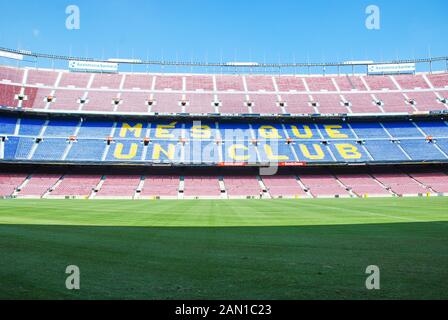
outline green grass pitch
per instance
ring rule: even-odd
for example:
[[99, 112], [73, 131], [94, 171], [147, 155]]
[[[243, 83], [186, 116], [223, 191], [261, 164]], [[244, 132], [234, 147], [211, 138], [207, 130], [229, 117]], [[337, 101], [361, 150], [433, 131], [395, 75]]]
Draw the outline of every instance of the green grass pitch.
[[[448, 299], [448, 198], [435, 198], [341, 199], [300, 200], [155, 201], [0, 200], [0, 299], [348, 299]], [[81, 273], [81, 288], [78, 292], [65, 289], [65, 268], [69, 265], [78, 265]], [[365, 268], [370, 265], [377, 265], [381, 272], [381, 290], [367, 290]]]

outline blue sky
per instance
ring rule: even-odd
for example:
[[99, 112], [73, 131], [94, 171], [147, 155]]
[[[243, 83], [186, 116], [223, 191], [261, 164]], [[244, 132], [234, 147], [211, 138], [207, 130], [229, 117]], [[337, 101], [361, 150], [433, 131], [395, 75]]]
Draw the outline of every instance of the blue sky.
[[[0, 0], [0, 46], [32, 50], [38, 52], [107, 58], [113, 57], [197, 61], [308, 62], [315, 62], [358, 59], [380, 60], [402, 58], [427, 57], [430, 49], [432, 56], [448, 55], [446, 11], [448, 11], [448, 0], [413, 1], [409, 0], [315, 0], [311, 1], [289, 0], [177, 0], [173, 1], [135, 0], [74, 0], [70, 1], [54, 0], [18, 0], [12, 1]], [[79, 6], [81, 13], [81, 30], [69, 30], [65, 29], [66, 7], [73, 4]], [[380, 8], [381, 30], [369, 30], [365, 27], [366, 7], [372, 4]]]

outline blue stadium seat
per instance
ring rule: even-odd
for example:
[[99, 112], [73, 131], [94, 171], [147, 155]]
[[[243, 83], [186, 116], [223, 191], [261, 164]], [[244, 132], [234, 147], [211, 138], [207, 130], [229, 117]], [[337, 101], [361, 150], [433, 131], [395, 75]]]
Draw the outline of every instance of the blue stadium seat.
[[149, 144], [147, 148], [145, 157], [146, 161], [153, 161], [157, 163], [180, 163], [182, 155], [182, 144], [177, 141], [173, 140], [156, 140]]
[[112, 128], [113, 126], [113, 122], [103, 121], [97, 121], [87, 120], [82, 123], [82, 124], [80, 129], [77, 135], [79, 139], [80, 138], [94, 138], [94, 137], [98, 138], [103, 139], [111, 135]]
[[38, 145], [36, 150], [33, 155], [31, 160], [44, 161], [44, 160], [53, 161], [61, 161], [64, 153], [68, 145], [67, 139], [49, 138], [44, 138]]
[[68, 138], [69, 136], [73, 136], [75, 133], [76, 127], [78, 126], [79, 122], [78, 120], [51, 120], [48, 124], [48, 125], [44, 133], [44, 137], [61, 137]]
[[12, 137], [7, 137], [9, 139], [5, 141], [4, 150], [4, 160], [27, 160], [29, 154], [31, 150], [35, 143], [35, 138], [17, 137]]
[[101, 139], [80, 139], [76, 142], [73, 142], [71, 147], [67, 155], [66, 160], [69, 161], [101, 161], [104, 151], [106, 147], [106, 143], [104, 139], [100, 140]]
[[19, 135], [24, 136], [30, 136], [35, 137], [39, 136], [45, 122], [44, 120], [40, 119], [26, 118], [22, 118], [20, 122], [20, 124]]
[[144, 146], [142, 140], [133, 140], [117, 139], [111, 144], [105, 159], [107, 161], [129, 161], [131, 162], [142, 161], [142, 157]]
[[229, 141], [225, 140], [223, 144], [223, 158], [224, 162], [229, 163], [247, 162], [252, 163], [257, 163], [259, 160], [257, 153], [256, 147], [248, 140], [242, 141]]
[[421, 138], [425, 136], [416, 128], [416, 126], [411, 122], [383, 122], [384, 127], [385, 127], [392, 136], [394, 138]]
[[[202, 140], [211, 140], [216, 141], [219, 133], [214, 122], [200, 121], [196, 121], [198, 122], [191, 123], [187, 123], [185, 126], [185, 137], [188, 141], [196, 137], [197, 138], [201, 137]], [[192, 131], [192, 129], [194, 126], [196, 130]], [[203, 127], [198, 127], [201, 126]]]
[[370, 159], [362, 145], [358, 144], [353, 140], [339, 140], [341, 141], [332, 140], [328, 145], [333, 154], [337, 161], [342, 162], [366, 162], [370, 161]]
[[318, 124], [318, 127], [321, 133], [325, 140], [336, 139], [355, 139], [355, 137], [353, 133], [350, 129], [347, 124], [343, 123], [330, 123], [326, 124]]
[[400, 144], [407, 154], [414, 160], [448, 160], [435, 146], [433, 143], [430, 143], [424, 139], [414, 140], [406, 140], [402, 139]]
[[184, 162], [191, 164], [216, 164], [222, 161], [220, 157], [220, 149], [222, 153], [222, 144], [216, 144], [215, 141], [210, 140], [206, 141], [199, 141], [189, 141], [185, 144], [184, 149]]
[[298, 141], [292, 145], [298, 157], [299, 161], [310, 162], [334, 162], [334, 159], [332, 158], [328, 147], [317, 141], [313, 142], [307, 141]]
[[416, 122], [419, 127], [429, 136], [438, 137], [443, 137], [448, 138], [448, 126], [445, 122], [439, 121], [433, 121], [429, 122], [425, 121], [426, 122]]
[[287, 137], [281, 124], [253, 124], [252, 126], [254, 135], [256, 139], [262, 140], [265, 139], [270, 139], [277, 140], [275, 139], [286, 141]]
[[294, 155], [291, 145], [287, 144], [285, 140], [284, 142], [280, 140], [275, 142], [273, 141], [260, 142], [257, 147], [260, 157], [261, 162], [269, 162], [273, 163], [278, 162], [293, 162], [298, 161]]
[[407, 161], [409, 160], [403, 152], [398, 145], [388, 140], [366, 140], [365, 146], [375, 161]]
[[436, 142], [437, 146], [444, 152], [448, 155], [448, 138], [444, 139], [437, 139]]
[[[182, 136], [183, 130], [182, 128], [183, 124], [177, 121], [168, 122], [166, 121], [162, 121], [160, 122], [151, 124], [150, 136], [151, 140], [168, 140], [166, 139], [179, 140]], [[118, 129], [121, 126], [117, 126]]]
[[245, 123], [240, 124], [230, 123], [220, 123], [219, 126], [221, 138], [224, 141], [240, 141], [249, 140], [253, 138], [252, 132], [248, 124], [243, 124]]
[[15, 117], [2, 117], [4, 116], [0, 117], [0, 135], [12, 135], [14, 134], [17, 122], [17, 118]]
[[294, 140], [299, 139], [316, 139], [321, 140], [322, 138], [320, 135], [318, 130], [315, 124], [307, 124], [287, 123], [289, 124], [285, 124], [285, 127], [289, 138]]
[[386, 131], [384, 130], [380, 124], [375, 122], [367, 123], [362, 123], [354, 122], [356, 123], [351, 123], [351, 126], [359, 138], [362, 139], [379, 138], [388, 139], [390, 138]]

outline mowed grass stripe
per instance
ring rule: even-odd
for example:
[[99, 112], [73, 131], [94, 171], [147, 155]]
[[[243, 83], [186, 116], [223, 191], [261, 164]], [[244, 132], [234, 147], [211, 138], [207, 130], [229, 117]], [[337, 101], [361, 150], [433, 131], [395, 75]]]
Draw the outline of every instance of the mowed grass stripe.
[[10, 200], [0, 201], [0, 223], [7, 224], [38, 224], [126, 226], [199, 226], [205, 227], [222, 226], [288, 226], [377, 223], [406, 222], [448, 221], [448, 197], [434, 198], [351, 199], [286, 200], [274, 200], [270, 201], [250, 200], [235, 200], [223, 201], [203, 200], [181, 201], [119, 201], [57, 200]]
[[[386, 199], [338, 199], [298, 200], [162, 201], [10, 200], [0, 201], [0, 299], [64, 299], [268, 299], [405, 299], [448, 299], [448, 198], [390, 198]], [[79, 265], [82, 274], [80, 291], [68, 291], [65, 287], [65, 267], [72, 264]], [[365, 289], [365, 268], [373, 263], [381, 268], [381, 291], [369, 291]]]

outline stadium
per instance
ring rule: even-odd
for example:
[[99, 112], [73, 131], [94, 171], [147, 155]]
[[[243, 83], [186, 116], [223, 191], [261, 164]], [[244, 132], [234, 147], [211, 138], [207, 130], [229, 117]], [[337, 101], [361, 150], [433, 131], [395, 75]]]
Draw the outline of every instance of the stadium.
[[[414, 299], [447, 299], [447, 275], [448, 137], [448, 56], [421, 59], [272, 64], [247, 62], [200, 63], [130, 59], [101, 59], [40, 52], [0, 47], [0, 191], [0, 299]], [[67, 290], [65, 269], [70, 265], [78, 265], [82, 275], [81, 290]], [[365, 290], [366, 268], [373, 265], [381, 269], [381, 290]], [[180, 72], [144, 70], [148, 68], [185, 68]], [[183, 71], [191, 67], [200, 68], [201, 72]]]

